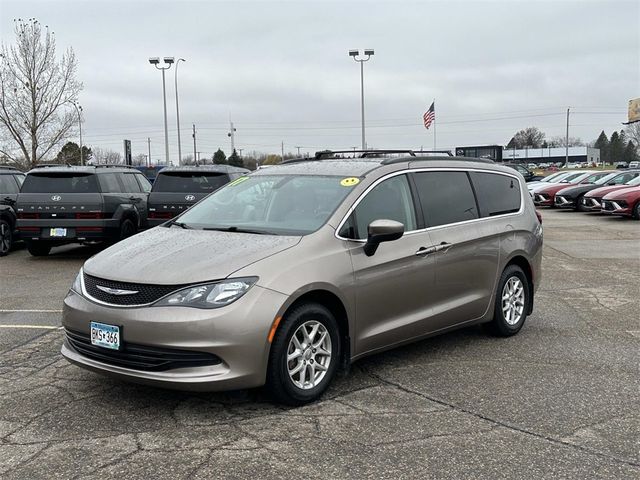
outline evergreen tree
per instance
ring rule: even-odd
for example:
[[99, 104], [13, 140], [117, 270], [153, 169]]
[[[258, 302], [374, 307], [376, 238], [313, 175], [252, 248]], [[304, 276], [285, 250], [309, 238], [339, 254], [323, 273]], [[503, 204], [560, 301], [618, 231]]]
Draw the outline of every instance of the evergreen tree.
[[640, 160], [640, 156], [639, 156], [636, 148], [632, 141], [629, 140], [624, 150], [622, 160], [628, 163], [629, 162], [636, 161]]
[[[80, 165], [80, 149], [78, 144], [74, 142], [67, 142], [61, 149], [56, 158], [57, 163], [73, 165]], [[83, 146], [82, 149], [82, 159], [85, 164], [94, 156], [90, 148]]]
[[624, 152], [625, 146], [622, 142], [619, 133], [616, 131], [614, 131], [611, 136], [609, 147], [609, 153], [610, 159], [613, 163], [622, 161], [623, 154]]
[[219, 148], [214, 154], [213, 157], [213, 163], [216, 164], [227, 164], [227, 161], [225, 153]]
[[600, 158], [601, 162], [605, 163], [610, 163], [611, 159], [609, 153], [609, 140], [607, 136], [603, 130], [594, 144], [594, 148], [598, 148], [600, 151]]
[[228, 160], [228, 164], [233, 166], [240, 167], [244, 167], [243, 160], [240, 158], [235, 149], [234, 149], [232, 153], [229, 157]]

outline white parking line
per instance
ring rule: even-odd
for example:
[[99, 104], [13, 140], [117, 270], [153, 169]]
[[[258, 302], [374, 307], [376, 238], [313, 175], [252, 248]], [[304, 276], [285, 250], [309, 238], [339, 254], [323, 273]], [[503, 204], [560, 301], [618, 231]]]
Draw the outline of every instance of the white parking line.
[[0, 325], [0, 328], [13, 328], [34, 329], [48, 329], [53, 330], [57, 329], [61, 329], [64, 327], [58, 326], [54, 326], [32, 325]]
[[62, 313], [62, 310], [57, 309], [55, 310], [42, 309], [38, 310], [22, 309], [17, 310], [7, 309], [0, 309], [0, 313]]

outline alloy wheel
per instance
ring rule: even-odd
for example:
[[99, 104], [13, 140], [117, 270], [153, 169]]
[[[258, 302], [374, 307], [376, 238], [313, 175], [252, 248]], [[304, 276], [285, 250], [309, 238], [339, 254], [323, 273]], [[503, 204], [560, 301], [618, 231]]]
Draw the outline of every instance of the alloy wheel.
[[296, 387], [305, 390], [316, 387], [325, 377], [332, 359], [332, 347], [330, 334], [323, 324], [314, 320], [310, 320], [301, 325], [292, 336], [287, 349], [287, 369], [291, 380]]
[[5, 254], [8, 252], [11, 246], [11, 233], [9, 225], [4, 221], [0, 223], [0, 253]]
[[525, 296], [523, 283], [517, 276], [513, 276], [508, 279], [503, 288], [502, 295], [502, 311], [506, 323], [512, 326], [517, 324], [523, 318]]

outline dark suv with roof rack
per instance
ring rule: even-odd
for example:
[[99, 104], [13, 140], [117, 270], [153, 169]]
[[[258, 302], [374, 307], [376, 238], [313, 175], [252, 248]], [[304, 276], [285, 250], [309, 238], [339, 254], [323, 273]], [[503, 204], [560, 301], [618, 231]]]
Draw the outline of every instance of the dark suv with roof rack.
[[8, 254], [17, 236], [16, 227], [16, 223], [15, 201], [21, 186], [24, 180], [24, 174], [15, 168], [6, 166], [0, 166], [0, 257]]
[[147, 202], [151, 186], [147, 179], [136, 169], [120, 165], [76, 166], [38, 166], [28, 172], [17, 200], [18, 229], [30, 253], [35, 256], [47, 255], [52, 247], [72, 243], [84, 244], [117, 241], [135, 234], [139, 230], [146, 228]]
[[161, 224], [186, 210], [206, 196], [229, 182], [248, 174], [251, 170], [227, 165], [204, 165], [202, 166], [186, 166], [166, 167], [159, 171], [149, 196], [148, 213], [148, 226], [153, 227]]
[[174, 219], [113, 246], [85, 262], [64, 301], [62, 323], [65, 333], [62, 356], [84, 368], [139, 383], [186, 390], [223, 390], [267, 385], [277, 400], [298, 405], [319, 398], [338, 369], [370, 354], [468, 325], [484, 323], [498, 336], [516, 335], [533, 309], [535, 291], [541, 281], [542, 226], [521, 174], [488, 160], [451, 157], [424, 157], [408, 151], [393, 159], [388, 152], [365, 152], [357, 158], [336, 158], [345, 152], [325, 152], [312, 159], [298, 159], [258, 171], [228, 183]]

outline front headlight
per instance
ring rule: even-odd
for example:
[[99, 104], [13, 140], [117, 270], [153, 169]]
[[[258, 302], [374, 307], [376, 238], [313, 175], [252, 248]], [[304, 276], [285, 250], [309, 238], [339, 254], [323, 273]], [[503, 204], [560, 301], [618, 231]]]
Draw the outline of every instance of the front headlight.
[[71, 287], [71, 290], [78, 294], [82, 295], [83, 270], [81, 267]]
[[244, 278], [231, 279], [209, 284], [204, 284], [186, 288], [169, 295], [158, 301], [154, 306], [180, 306], [209, 309], [222, 307], [232, 303], [244, 295], [249, 289], [259, 279], [256, 277], [248, 277]]

